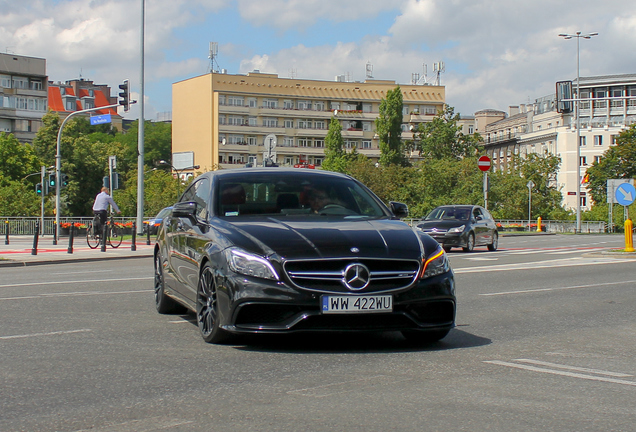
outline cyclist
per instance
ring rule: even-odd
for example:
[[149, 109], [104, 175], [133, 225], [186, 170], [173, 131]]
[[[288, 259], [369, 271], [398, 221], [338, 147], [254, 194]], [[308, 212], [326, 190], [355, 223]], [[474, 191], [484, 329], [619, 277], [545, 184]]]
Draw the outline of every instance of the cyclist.
[[97, 227], [97, 233], [101, 233], [101, 229], [106, 223], [108, 217], [107, 212], [109, 204], [115, 210], [117, 214], [120, 214], [121, 212], [111, 196], [108, 194], [109, 190], [107, 187], [102, 187], [101, 191], [96, 197], [93, 206], [94, 215], [99, 217], [99, 223]]

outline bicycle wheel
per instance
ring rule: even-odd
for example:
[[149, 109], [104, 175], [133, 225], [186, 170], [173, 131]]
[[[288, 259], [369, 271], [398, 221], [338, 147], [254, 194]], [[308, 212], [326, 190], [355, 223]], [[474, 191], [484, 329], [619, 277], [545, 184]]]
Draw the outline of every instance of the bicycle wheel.
[[90, 222], [87, 229], [87, 242], [88, 246], [92, 249], [96, 249], [100, 244], [100, 239], [99, 235], [95, 232], [93, 222]]
[[116, 248], [120, 246], [122, 242], [123, 238], [123, 236], [121, 228], [120, 228], [115, 225], [116, 226], [113, 226], [109, 227], [109, 234], [108, 238], [110, 245], [114, 248]]

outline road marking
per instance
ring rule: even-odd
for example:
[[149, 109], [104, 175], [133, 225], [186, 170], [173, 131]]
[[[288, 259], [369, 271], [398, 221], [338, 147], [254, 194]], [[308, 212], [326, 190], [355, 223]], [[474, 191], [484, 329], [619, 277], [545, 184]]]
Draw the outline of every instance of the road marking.
[[77, 333], [90, 332], [93, 330], [89, 329], [77, 329], [79, 330], [61, 331], [52, 332], [44, 333], [36, 333], [20, 335], [0, 336], [0, 340], [18, 339], [23, 338], [38, 337], [45, 336], [60, 335]]
[[94, 273], [103, 273], [112, 272], [112, 270], [108, 269], [104, 270], [100, 270], [82, 271], [67, 272], [61, 273], [49, 273], [52, 275], [68, 275], [73, 274], [73, 275], [77, 274]]
[[139, 290], [123, 291], [117, 291], [107, 292], [103, 291], [89, 292], [74, 292], [52, 293], [44, 293], [36, 295], [15, 297], [10, 297], [0, 298], [0, 301], [13, 300], [38, 299], [44, 298], [67, 297], [87, 296], [106, 295], [130, 294], [133, 293], [149, 293], [153, 291], [151, 287], [150, 289]]
[[587, 288], [600, 287], [614, 285], [628, 284], [632, 284], [636, 283], [636, 280], [627, 280], [629, 281], [608, 282], [596, 284], [581, 285], [562, 287], [545, 288], [541, 288], [522, 290], [512, 291], [493, 293], [487, 293], [477, 294], [480, 296], [495, 296], [504, 295], [519, 294], [541, 292], [558, 291], [562, 290], [579, 289]]
[[112, 282], [116, 282], [138, 280], [149, 280], [154, 278], [152, 277], [141, 277], [137, 278], [129, 278], [107, 279], [81, 280], [73, 281], [61, 281], [39, 282], [28, 283], [14, 284], [10, 284], [0, 285], [0, 288], [18, 287], [29, 286], [53, 285], [62, 284], [85, 283], [95, 283]]
[[611, 376], [616, 377], [630, 377], [634, 375], [628, 374], [620, 373], [601, 370], [578, 367], [558, 364], [554, 363], [530, 359], [514, 359], [513, 361], [517, 362], [533, 364], [541, 366], [546, 366], [556, 368], [571, 370], [581, 372], [593, 373], [594, 374]]
[[292, 394], [315, 397], [319, 398], [333, 396], [333, 395], [353, 392], [362, 389], [378, 385], [383, 386], [412, 380], [409, 378], [397, 379], [394, 377], [382, 375], [379, 375], [362, 379], [319, 386], [287, 391], [287, 394]]
[[495, 261], [499, 260], [499, 258], [495, 258], [477, 257], [470, 257], [472, 258], [467, 258], [467, 260], [472, 261]]
[[542, 368], [526, 365], [494, 360], [489, 361], [484, 361], [484, 363], [492, 364], [531, 371], [550, 374], [582, 379], [619, 384], [631, 386], [636, 386], [636, 382], [632, 381], [624, 380], [613, 378], [601, 377], [578, 373]]
[[498, 271], [527, 270], [539, 270], [549, 268], [595, 265], [625, 263], [634, 263], [634, 259], [628, 259], [608, 258], [601, 261], [594, 261], [584, 258], [576, 257], [557, 261], [553, 260], [541, 261], [536, 261], [529, 263], [504, 264], [490, 267], [475, 267], [455, 269], [453, 270], [455, 274], [468, 273], [482, 273]]

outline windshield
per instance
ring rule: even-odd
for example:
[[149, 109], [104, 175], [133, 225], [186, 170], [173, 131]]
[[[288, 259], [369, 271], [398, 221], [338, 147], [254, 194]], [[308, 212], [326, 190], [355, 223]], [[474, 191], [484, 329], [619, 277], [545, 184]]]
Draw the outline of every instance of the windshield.
[[382, 204], [364, 188], [351, 179], [333, 176], [299, 174], [293, 173], [278, 173], [274, 171], [266, 174], [260, 173], [253, 175], [248, 174], [236, 179], [221, 179], [218, 183], [216, 212], [218, 216], [229, 218], [239, 216], [267, 215], [288, 216], [305, 215], [338, 216], [351, 218], [370, 217], [384, 217], [388, 215]]
[[470, 216], [470, 209], [466, 208], [446, 207], [438, 207], [431, 212], [424, 220], [454, 220], [465, 221], [469, 220]]

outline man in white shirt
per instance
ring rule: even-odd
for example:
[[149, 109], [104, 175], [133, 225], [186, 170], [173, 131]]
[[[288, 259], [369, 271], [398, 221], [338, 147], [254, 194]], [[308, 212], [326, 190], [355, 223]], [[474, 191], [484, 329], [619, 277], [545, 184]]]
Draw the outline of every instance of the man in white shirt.
[[111, 196], [108, 193], [109, 189], [105, 187], [102, 187], [101, 192], [96, 196], [93, 207], [94, 215], [99, 215], [100, 226], [98, 228], [98, 232], [101, 232], [101, 227], [106, 223], [108, 216], [107, 212], [109, 204], [115, 210], [117, 214], [120, 214], [121, 212]]

